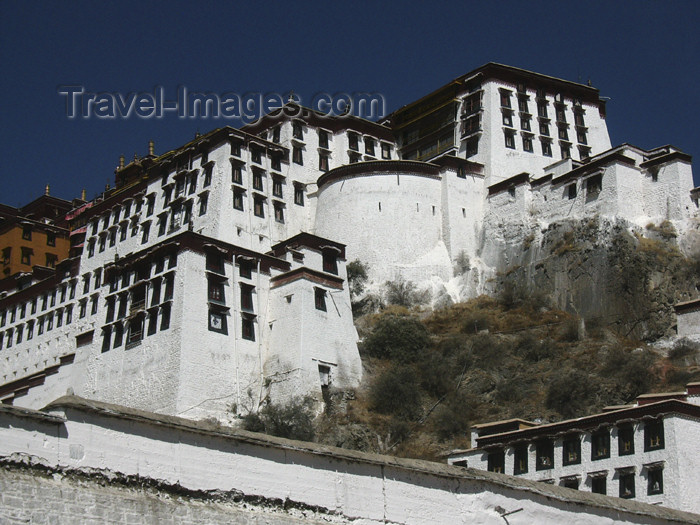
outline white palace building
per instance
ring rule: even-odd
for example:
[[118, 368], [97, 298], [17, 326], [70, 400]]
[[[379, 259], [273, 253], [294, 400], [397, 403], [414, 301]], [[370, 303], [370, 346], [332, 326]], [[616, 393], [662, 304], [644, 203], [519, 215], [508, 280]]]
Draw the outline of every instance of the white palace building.
[[490, 62], [375, 123], [351, 116], [329, 117], [292, 104], [245, 127], [217, 129], [161, 156], [150, 153], [116, 169], [116, 187], [65, 216], [71, 231], [72, 255], [50, 271], [41, 267], [0, 280], [0, 401], [22, 407], [39, 408], [68, 392], [89, 399], [193, 419], [248, 413], [267, 401], [310, 393], [320, 398], [325, 387], [350, 388], [359, 385], [362, 372], [346, 279], [346, 262], [358, 259], [367, 264], [375, 284], [400, 276], [418, 282], [450, 282], [455, 260], [465, 255], [485, 269], [467, 295], [476, 293], [498, 251], [487, 243], [497, 225], [537, 216], [549, 221], [593, 215], [621, 217], [640, 225], [659, 220], [685, 221], [697, 213], [700, 188], [693, 189], [690, 156], [669, 145], [646, 151], [628, 144], [610, 148], [604, 103], [596, 88]]

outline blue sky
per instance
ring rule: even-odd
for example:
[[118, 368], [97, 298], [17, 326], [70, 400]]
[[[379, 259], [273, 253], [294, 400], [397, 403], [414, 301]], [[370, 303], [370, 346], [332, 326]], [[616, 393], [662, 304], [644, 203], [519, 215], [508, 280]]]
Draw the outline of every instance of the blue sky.
[[[154, 139], [157, 154], [179, 146], [201, 132], [240, 122], [222, 119], [180, 119], [170, 114], [161, 119], [67, 119], [65, 97], [58, 94], [58, 85], [80, 85], [90, 92], [152, 92], [157, 85], [172, 95], [180, 85], [192, 91], [286, 93], [292, 90], [306, 100], [320, 92], [373, 92], [385, 95], [389, 112], [492, 60], [573, 81], [591, 82], [608, 101], [608, 126], [613, 144], [628, 142], [647, 149], [669, 143], [700, 159], [700, 106], [697, 99], [700, 82], [700, 1], [591, 1], [394, 2], [271, 2], [254, 4], [229, 2], [18, 2], [6, 0], [0, 4], [0, 119], [0, 138], [3, 149], [1, 202], [17, 206], [36, 198], [49, 182], [52, 195], [67, 198], [77, 197], [84, 187], [90, 199], [112, 182], [119, 155], [147, 154], [147, 140]], [[700, 184], [700, 167], [695, 168], [696, 185]]]

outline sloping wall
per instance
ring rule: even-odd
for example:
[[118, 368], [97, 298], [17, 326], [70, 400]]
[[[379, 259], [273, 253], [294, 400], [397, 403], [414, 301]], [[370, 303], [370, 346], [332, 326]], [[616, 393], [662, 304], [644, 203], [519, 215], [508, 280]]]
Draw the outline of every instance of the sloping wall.
[[[160, 498], [168, 493], [207, 494], [223, 492], [250, 504], [207, 519], [213, 523], [241, 519], [235, 512], [248, 512], [253, 519], [262, 509], [306, 509], [313, 512], [309, 520], [372, 523], [505, 523], [573, 524], [638, 523], [655, 524], [700, 523], [700, 516], [624, 500], [575, 491], [501, 475], [428, 462], [355, 452], [265, 436], [65, 396], [39, 412], [4, 406], [0, 407], [0, 487], [2, 491], [2, 515], [31, 521], [33, 512], [46, 514], [55, 502], [50, 498], [34, 498], [29, 477], [42, 468], [52, 477], [37, 481], [39, 488], [68, 477], [66, 499], [84, 493], [103, 502], [102, 492], [130, 490], [129, 498], [141, 499], [127, 517], [113, 517], [117, 522], [152, 523], [161, 511]], [[99, 488], [93, 482], [77, 487], [69, 480], [96, 474], [116, 481]], [[78, 503], [72, 506], [61, 505], [61, 515], [81, 521], [85, 506]], [[33, 470], [22, 471], [21, 462], [34, 464]], [[5, 487], [20, 486], [16, 491], [5, 496]], [[157, 501], [148, 506], [145, 501], [152, 497], [155, 489]], [[282, 514], [268, 522], [283, 523]], [[187, 505], [202, 505], [201, 501], [192, 501]]]

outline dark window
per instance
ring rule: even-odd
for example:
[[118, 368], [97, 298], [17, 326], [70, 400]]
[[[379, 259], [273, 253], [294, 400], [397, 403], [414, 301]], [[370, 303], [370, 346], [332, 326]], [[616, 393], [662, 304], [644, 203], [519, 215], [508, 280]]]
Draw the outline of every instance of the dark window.
[[591, 460], [597, 460], [610, 457], [610, 433], [608, 428], [594, 432], [591, 436]]
[[213, 166], [211, 165], [207, 165], [204, 169], [204, 174], [203, 187], [207, 187], [211, 185], [213, 170]]
[[505, 137], [505, 145], [506, 147], [511, 149], [515, 149], [515, 134], [511, 132], [507, 131], [504, 133]]
[[127, 341], [127, 345], [134, 345], [140, 341], [143, 337], [143, 332], [144, 316], [140, 315], [131, 320], [129, 326], [129, 331]]
[[338, 274], [337, 259], [337, 254], [333, 251], [327, 250], [323, 252], [323, 271], [337, 275]]
[[263, 191], [263, 176], [262, 172], [258, 170], [254, 170], [253, 175], [253, 189], [260, 191]]
[[171, 272], [165, 276], [165, 293], [164, 300], [167, 301], [172, 300], [174, 291], [174, 273]]
[[272, 170], [281, 171], [281, 156], [277, 154], [276, 154], [271, 157], [271, 168]]
[[515, 446], [514, 453], [514, 473], [515, 475], [527, 473], [528, 471], [528, 445], [526, 444]]
[[509, 112], [504, 112], [502, 117], [502, 121], [504, 126], [513, 127], [512, 118], [512, 114]]
[[554, 445], [552, 440], [544, 440], [536, 442], [536, 470], [545, 470], [554, 468]]
[[539, 124], [540, 134], [547, 136], [549, 136], [549, 125], [546, 123], [541, 123]]
[[577, 477], [570, 477], [563, 479], [563, 481], [562, 486], [566, 488], [577, 490], [579, 489], [580, 479]]
[[663, 470], [659, 468], [648, 469], [648, 483], [647, 494], [650, 495], [663, 494]]
[[158, 305], [160, 303], [161, 289], [161, 279], [157, 279], [151, 282], [151, 287], [152, 289], [150, 306]]
[[149, 195], [147, 198], [147, 211], [146, 215], [148, 216], [152, 215], [154, 211], [155, 201], [155, 195]]
[[321, 148], [328, 149], [329, 143], [329, 135], [327, 131], [320, 129], [318, 130], [319, 146]]
[[293, 146], [293, 157], [292, 159], [295, 164], [303, 165], [303, 153], [301, 147], [297, 146]]
[[528, 118], [521, 118], [521, 129], [526, 131], [530, 131], [531, 129], [530, 119]]
[[567, 108], [563, 105], [559, 106], [557, 106], [556, 111], [556, 118], [558, 122], [566, 122], [566, 114], [565, 109]]
[[124, 332], [123, 326], [120, 322], [114, 325], [114, 329], [113, 348], [116, 348], [122, 345], [123, 341], [123, 330]]
[[645, 451], [655, 450], [664, 448], [664, 437], [663, 420], [657, 420], [655, 421], [646, 421], [644, 427], [644, 447]]
[[518, 96], [518, 101], [519, 111], [524, 113], [528, 113], [529, 111], [528, 105], [528, 101], [527, 97], [523, 96]]
[[466, 142], [466, 156], [469, 157], [478, 154], [478, 149], [479, 137], [471, 137]]
[[210, 279], [208, 285], [208, 300], [220, 304], [225, 304], [225, 294], [224, 283], [214, 279]]
[[243, 197], [243, 192], [239, 190], [239, 191], [234, 190], [233, 197], [233, 208], [237, 210], [242, 211], [244, 210]]
[[55, 267], [57, 260], [57, 256], [53, 254], [48, 254], [47, 252], [46, 257], [46, 266], [49, 268], [55, 268]]
[[241, 310], [252, 312], [254, 311], [253, 300], [253, 293], [255, 288], [253, 286], [241, 283], [240, 286], [241, 300], [240, 298]]
[[31, 265], [31, 261], [32, 249], [30, 248], [22, 247], [21, 250], [21, 263], [27, 265]]
[[127, 223], [123, 223], [120, 228], [120, 241], [122, 241], [126, 240], [127, 236], [127, 232], [128, 226], [127, 228]]
[[604, 476], [597, 476], [592, 478], [591, 492], [606, 495], [607, 493], [607, 478]]
[[587, 144], [587, 139], [586, 132], [582, 130], [577, 130], [577, 139], [579, 143], [583, 144]]
[[233, 183], [242, 185], [242, 167], [238, 164], [232, 167], [232, 181]]
[[619, 476], [619, 497], [624, 498], [635, 498], [635, 476], [634, 472], [621, 472]]
[[542, 149], [542, 153], [543, 155], [548, 157], [552, 157], [552, 154], [551, 143], [546, 141], [542, 141], [541, 143]]
[[56, 236], [54, 233], [48, 232], [47, 235], [47, 245], [50, 246], [55, 246], [56, 244]]
[[319, 170], [325, 172], [329, 170], [329, 156], [326, 154], [319, 154]]
[[252, 275], [252, 268], [253, 266], [252, 261], [241, 259], [239, 261], [239, 276], [245, 278], [250, 279]]
[[200, 197], [199, 213], [199, 217], [205, 215], [207, 211], [208, 201], [208, 195], [203, 193]]
[[319, 288], [315, 288], [315, 308], [318, 310], [327, 311], [326, 304], [326, 290]]
[[275, 222], [284, 223], [284, 207], [283, 203], [273, 201], [274, 213]]
[[538, 108], [538, 116], [542, 118], [547, 118], [548, 116], [548, 112], [547, 103], [543, 101], [544, 102], [538, 102], [537, 106]]
[[365, 138], [364, 140], [365, 144], [365, 154], [373, 156], [375, 155], [375, 143], [374, 139], [366, 137]]
[[618, 427], [618, 453], [620, 456], [634, 454], [634, 428], [630, 425], [627, 425]]
[[572, 183], [574, 184], [570, 184], [567, 188], [568, 199], [571, 200], [575, 199], [577, 195], [577, 187], [576, 183]]
[[602, 175], [599, 174], [588, 178], [586, 181], [586, 187], [587, 195], [596, 196], [602, 191]]
[[31, 240], [32, 238], [32, 230], [31, 226], [24, 226], [23, 228], [22, 239], [27, 240]]
[[259, 196], [255, 196], [254, 199], [254, 215], [258, 217], [264, 218], [265, 214], [264, 211], [264, 198]]
[[161, 308], [161, 320], [160, 331], [165, 330], [169, 328], [170, 322], [171, 307], [170, 304], [164, 304]]
[[523, 147], [524, 151], [529, 152], [533, 152], [533, 141], [531, 136], [523, 136], [522, 140], [523, 142]]
[[161, 236], [165, 234], [166, 230], [167, 216], [165, 215], [161, 215], [158, 220], [158, 236]]
[[295, 185], [294, 194], [294, 203], [297, 205], [303, 206], [304, 204], [304, 189], [302, 185]]
[[389, 144], [383, 143], [381, 145], [381, 155], [382, 159], [386, 160], [390, 160], [391, 158], [391, 147]]
[[255, 316], [247, 314], [242, 314], [242, 338], [253, 341], [255, 340], [255, 327], [254, 329]]
[[510, 108], [511, 106], [511, 96], [510, 92], [501, 90], [500, 95], [500, 99], [502, 108], [503, 107]]
[[108, 326], [103, 328], [103, 334], [102, 332], [103, 337], [102, 346], [102, 352], [104, 352], [108, 351], [111, 347], [111, 331], [112, 331], [110, 326]]
[[298, 121], [293, 121], [292, 124], [293, 138], [300, 140], [303, 140], [303, 126], [302, 122]]
[[231, 155], [234, 156], [240, 157], [241, 153], [241, 143], [237, 141], [232, 141], [231, 144]]
[[359, 138], [357, 134], [353, 133], [348, 133], [349, 147], [350, 150], [357, 151], [359, 150]]
[[283, 179], [278, 176], [277, 177], [273, 177], [273, 181], [272, 190], [273, 196], [282, 198], [283, 194], [282, 193]]
[[105, 322], [109, 323], [113, 322], [115, 313], [115, 295], [107, 298], [106, 303], [107, 301], [107, 308]]
[[153, 335], [157, 332], [158, 320], [158, 309], [154, 309], [149, 312], [148, 317], [148, 324], [147, 335]]
[[150, 223], [146, 223], [142, 225], [142, 236], [141, 243], [144, 244], [148, 242], [150, 227]]
[[190, 175], [189, 180], [189, 185], [188, 194], [191, 195], [195, 193], [197, 188], [197, 173], [195, 172]]
[[563, 465], [581, 464], [581, 440], [579, 435], [567, 436], [563, 441]]
[[90, 239], [88, 243], [88, 257], [93, 257], [95, 252], [95, 239]]
[[272, 136], [271, 140], [275, 143], [279, 143], [280, 141], [280, 126], [277, 126], [272, 129]]
[[583, 113], [579, 110], [580, 111], [575, 111], [574, 116], [574, 120], [576, 125], [579, 126], [583, 126], [585, 125]]
[[224, 257], [221, 253], [215, 252], [211, 252], [206, 254], [206, 270], [220, 274], [225, 274], [225, 262]]
[[500, 473], [504, 473], [505, 455], [504, 450], [488, 453], [487, 460], [487, 465], [488, 471]]
[[[86, 311], [87, 301], [83, 299], [80, 303], [79, 317], [83, 319], [86, 315]], [[42, 326], [42, 320], [40, 320], [39, 329], [41, 334]]]

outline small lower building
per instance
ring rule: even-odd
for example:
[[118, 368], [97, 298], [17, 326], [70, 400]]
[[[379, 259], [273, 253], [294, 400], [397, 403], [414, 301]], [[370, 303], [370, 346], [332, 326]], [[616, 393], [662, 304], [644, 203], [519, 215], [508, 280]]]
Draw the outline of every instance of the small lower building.
[[519, 419], [493, 422], [472, 427], [472, 449], [452, 451], [448, 456], [448, 463], [506, 474], [574, 489], [630, 499], [700, 514], [700, 499], [697, 494], [700, 478], [700, 383], [689, 383], [686, 392], [641, 395], [634, 405], [609, 407], [604, 412], [580, 418], [548, 424], [539, 424]]

